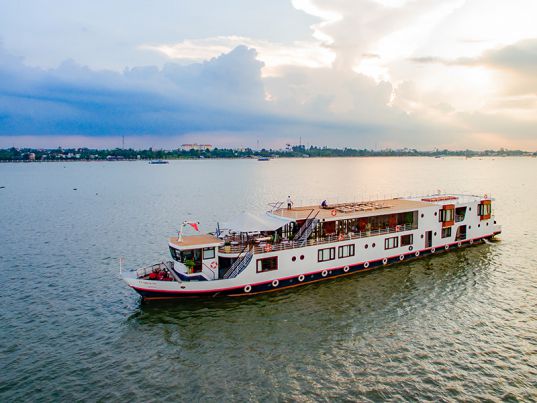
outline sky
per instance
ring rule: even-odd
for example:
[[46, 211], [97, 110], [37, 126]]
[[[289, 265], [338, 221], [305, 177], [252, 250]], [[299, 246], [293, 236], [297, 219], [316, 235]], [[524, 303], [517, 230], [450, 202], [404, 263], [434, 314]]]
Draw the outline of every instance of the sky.
[[183, 143], [208, 143], [221, 147], [253, 146], [283, 148], [286, 143], [338, 147], [381, 149], [385, 148], [514, 149], [537, 150], [537, 1], [533, 0], [205, 0], [190, 1], [170, 0], [0, 0], [0, 147], [120, 147], [124, 135], [126, 148], [174, 148]]

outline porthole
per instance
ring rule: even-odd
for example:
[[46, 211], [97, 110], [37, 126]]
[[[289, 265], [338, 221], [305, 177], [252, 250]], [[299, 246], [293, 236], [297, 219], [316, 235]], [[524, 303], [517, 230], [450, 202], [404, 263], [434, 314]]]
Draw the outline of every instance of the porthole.
[[482, 225], [478, 224], [478, 228], [480, 228], [480, 226]]
[[422, 240], [424, 237], [424, 235], [422, 233], [420, 237], [421, 237]]
[[487, 226], [490, 224], [487, 222], [486, 225]]
[[368, 249], [369, 245], [367, 244], [365, 244], [364, 248], [365, 246], [365, 249]]
[[292, 259], [293, 262], [297, 261], [296, 260], [296, 256], [293, 256]]
[[437, 216], [438, 213], [436, 212], [435, 211], [434, 216]]
[[434, 232], [434, 236], [437, 236], [437, 232]]
[[473, 227], [469, 226], [469, 230], [470, 229]]
[[300, 258], [300, 260], [304, 260], [304, 255], [301, 255]]
[[421, 217], [422, 218], [424, 218], [424, 214], [422, 212]]
[[374, 243], [372, 243], [372, 247], [375, 248], [376, 246], [376, 244]]

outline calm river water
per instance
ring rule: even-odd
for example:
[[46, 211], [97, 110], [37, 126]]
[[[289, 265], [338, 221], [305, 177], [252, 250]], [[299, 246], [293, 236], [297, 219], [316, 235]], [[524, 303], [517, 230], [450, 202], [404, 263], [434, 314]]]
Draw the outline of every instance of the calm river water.
[[[351, 159], [284, 159], [261, 162], [251, 160], [179, 161], [164, 165], [150, 165], [144, 162], [0, 164], [0, 222], [0, 273], [2, 279], [0, 313], [0, 401], [152, 401], [156, 400], [283, 401], [351, 400], [366, 401], [537, 400], [537, 199], [535, 158], [355, 158]], [[183, 219], [198, 219], [204, 232], [244, 211], [263, 211], [267, 203], [285, 199], [289, 194], [297, 201], [346, 200], [430, 192], [440, 190], [494, 195], [496, 220], [504, 226], [500, 241], [346, 278], [258, 297], [187, 302], [141, 304], [139, 297], [118, 278], [118, 257], [123, 255], [129, 268], [154, 262], [167, 256], [167, 236], [173, 236]]]

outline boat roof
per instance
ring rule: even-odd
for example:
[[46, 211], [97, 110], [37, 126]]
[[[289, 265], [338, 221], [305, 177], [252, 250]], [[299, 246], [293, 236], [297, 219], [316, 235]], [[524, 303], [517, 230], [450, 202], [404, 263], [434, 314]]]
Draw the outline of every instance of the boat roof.
[[423, 201], [437, 205], [455, 204], [459, 204], [472, 203], [484, 200], [495, 200], [487, 194], [483, 195], [457, 194], [438, 194], [426, 196], [409, 197], [408, 200]]
[[169, 238], [169, 245], [177, 249], [183, 250], [190, 249], [197, 249], [205, 247], [214, 247], [223, 245], [224, 241], [211, 234], [204, 234], [198, 235], [183, 236], [180, 242], [178, 237], [173, 237]]
[[290, 222], [295, 221], [291, 218], [273, 215], [266, 213], [257, 215], [247, 212], [240, 215], [231, 221], [223, 224], [220, 227], [231, 230], [235, 232], [243, 232], [247, 233], [265, 231], [275, 231], [284, 226]]
[[271, 212], [274, 215], [296, 220], [303, 220], [309, 217], [313, 217], [317, 214], [316, 218], [327, 221], [333, 221], [343, 219], [348, 219], [366, 217], [390, 214], [401, 213], [415, 210], [426, 207], [432, 207], [432, 203], [419, 200], [409, 199], [398, 198], [394, 199], [379, 200], [363, 202], [353, 202], [328, 205], [328, 209], [320, 206], [298, 206], [290, 209], [280, 208]]

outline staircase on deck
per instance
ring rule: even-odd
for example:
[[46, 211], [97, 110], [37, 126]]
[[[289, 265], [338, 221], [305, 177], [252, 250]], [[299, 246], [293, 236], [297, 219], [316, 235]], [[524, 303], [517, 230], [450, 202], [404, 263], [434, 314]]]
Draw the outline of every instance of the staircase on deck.
[[315, 228], [320, 219], [316, 218], [319, 213], [319, 209], [314, 216], [310, 217], [314, 210], [312, 210], [299, 230], [295, 236], [294, 241], [301, 247], [305, 245], [309, 237]]
[[251, 261], [253, 256], [253, 252], [250, 246], [246, 246], [240, 254], [236, 261], [232, 264], [228, 271], [224, 274], [223, 278], [226, 279], [233, 278], [239, 275], [248, 265]]

